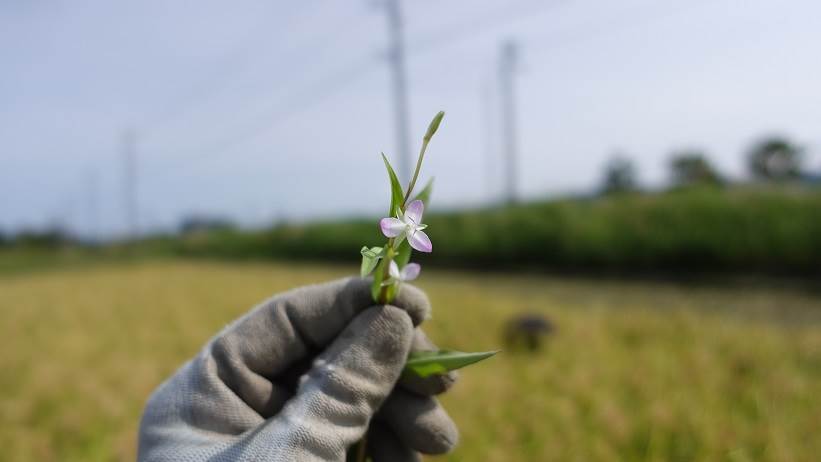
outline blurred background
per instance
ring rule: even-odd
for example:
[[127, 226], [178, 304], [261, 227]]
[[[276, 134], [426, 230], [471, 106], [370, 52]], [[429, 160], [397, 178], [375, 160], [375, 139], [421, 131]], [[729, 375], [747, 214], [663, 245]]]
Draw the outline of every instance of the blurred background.
[[384, 151], [406, 183], [429, 121], [439, 109], [448, 112], [427, 153], [419, 186], [436, 177], [426, 220], [435, 251], [417, 258], [426, 267], [418, 284], [430, 294], [436, 314], [426, 328], [441, 345], [464, 350], [505, 349], [504, 354], [464, 372], [460, 385], [442, 399], [463, 431], [458, 451], [432, 460], [745, 460], [810, 461], [821, 451], [821, 240], [821, 37], [819, 4], [806, 0], [589, 1], [571, 0], [216, 2], [5, 0], [0, 8], [0, 333], [6, 344], [0, 351], [0, 460], [133, 460], [139, 415], [148, 394], [225, 324], [274, 292], [357, 272], [360, 246], [381, 243], [376, 224], [389, 205], [389, 186], [379, 154]]

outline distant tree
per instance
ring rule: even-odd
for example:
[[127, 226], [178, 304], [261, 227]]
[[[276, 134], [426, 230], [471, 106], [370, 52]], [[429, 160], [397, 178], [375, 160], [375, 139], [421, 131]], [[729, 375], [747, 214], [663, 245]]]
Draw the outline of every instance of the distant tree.
[[605, 166], [602, 189], [604, 193], [613, 193], [633, 191], [637, 190], [637, 178], [635, 165], [631, 160], [623, 156], [616, 156], [609, 160]]
[[39, 248], [56, 248], [71, 243], [71, 239], [68, 233], [64, 230], [56, 226], [43, 230], [23, 230], [16, 234], [14, 238], [14, 244], [22, 247]]
[[673, 183], [678, 186], [711, 185], [717, 185], [722, 183], [723, 181], [717, 170], [712, 166], [704, 153], [699, 151], [690, 150], [676, 153], [673, 157], [670, 164]]
[[226, 218], [210, 216], [195, 215], [184, 218], [180, 224], [180, 233], [185, 234], [190, 234], [199, 232], [218, 231], [226, 231], [235, 229], [236, 227], [232, 221]]
[[761, 140], [754, 144], [748, 154], [748, 166], [753, 176], [759, 180], [772, 181], [785, 181], [797, 179], [801, 176], [801, 165], [802, 149], [783, 137], [769, 137]]

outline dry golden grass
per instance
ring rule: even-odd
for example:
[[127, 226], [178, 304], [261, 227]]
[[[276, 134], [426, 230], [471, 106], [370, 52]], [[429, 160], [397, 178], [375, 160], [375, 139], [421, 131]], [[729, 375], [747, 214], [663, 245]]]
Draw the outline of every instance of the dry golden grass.
[[[812, 461], [821, 453], [821, 298], [786, 288], [686, 288], [674, 285], [575, 280], [541, 277], [479, 275], [427, 271], [420, 284], [434, 300], [434, 317], [426, 327], [433, 337], [449, 347], [477, 350], [499, 346], [499, 326], [511, 315], [525, 310], [549, 315], [560, 329], [539, 356], [508, 352], [465, 371], [459, 385], [443, 399], [463, 432], [459, 450], [442, 460], [464, 461], [717, 460]], [[163, 261], [0, 276], [0, 337], [4, 342], [0, 354], [0, 460], [77, 461], [134, 460], [137, 420], [149, 392], [196, 351], [218, 329], [270, 294], [292, 287], [345, 275], [349, 268]]]

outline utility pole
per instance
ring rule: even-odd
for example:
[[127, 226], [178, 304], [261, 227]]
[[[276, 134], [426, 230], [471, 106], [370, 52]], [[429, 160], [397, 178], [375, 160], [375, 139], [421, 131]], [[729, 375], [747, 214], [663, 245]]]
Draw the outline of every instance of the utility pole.
[[123, 142], [124, 180], [124, 206], [128, 237], [130, 239], [136, 239], [138, 234], [138, 225], [139, 221], [137, 199], [137, 170], [136, 147], [136, 135], [131, 129], [124, 133]]
[[409, 139], [409, 126], [407, 86], [407, 73], [405, 59], [404, 26], [401, 9], [400, 0], [384, 0], [384, 5], [387, 18], [390, 37], [390, 44], [388, 55], [392, 78], [395, 116], [395, 126], [397, 141], [397, 147], [399, 159], [398, 167], [400, 180], [405, 183], [410, 180], [411, 166]]
[[496, 112], [494, 109], [493, 88], [494, 82], [489, 78], [483, 84], [480, 95], [481, 102], [482, 130], [483, 134], [485, 171], [485, 196], [489, 203], [495, 202], [496, 196], [494, 189], [495, 183], [494, 179], [496, 171], [496, 156], [498, 152], [495, 136], [494, 136], [496, 120], [494, 116]]
[[507, 40], [502, 44], [499, 59], [499, 79], [502, 110], [502, 132], [505, 155], [505, 174], [506, 198], [509, 203], [515, 203], [517, 199], [517, 187], [518, 177], [517, 173], [518, 161], [517, 145], [515, 100], [513, 80], [514, 74], [517, 68], [518, 56], [518, 46], [514, 40]]

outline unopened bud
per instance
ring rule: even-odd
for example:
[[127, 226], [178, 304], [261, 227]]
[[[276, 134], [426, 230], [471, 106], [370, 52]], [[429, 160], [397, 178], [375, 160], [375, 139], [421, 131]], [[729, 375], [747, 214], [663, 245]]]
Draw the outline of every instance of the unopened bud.
[[425, 140], [429, 141], [436, 132], [445, 114], [444, 111], [439, 111], [430, 123], [426, 134], [424, 138]]

